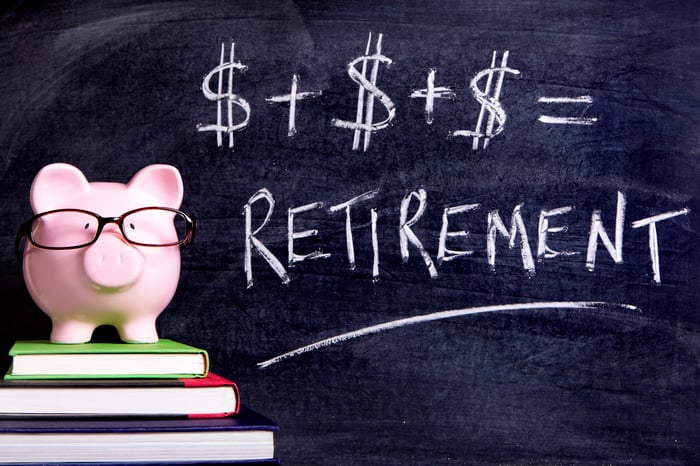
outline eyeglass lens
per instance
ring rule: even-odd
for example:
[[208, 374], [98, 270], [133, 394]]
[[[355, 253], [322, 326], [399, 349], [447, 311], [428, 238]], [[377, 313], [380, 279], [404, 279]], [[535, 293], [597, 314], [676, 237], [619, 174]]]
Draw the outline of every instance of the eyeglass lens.
[[31, 229], [31, 238], [33, 242], [40, 246], [61, 248], [66, 247], [72, 247], [89, 243], [95, 238], [98, 228], [98, 218], [87, 213], [76, 211], [63, 211], [44, 214], [33, 221]]
[[[162, 209], [147, 209], [134, 212], [124, 217], [122, 227], [124, 235], [129, 241], [149, 245], [164, 245], [178, 243], [185, 239], [187, 231], [187, 222], [185, 217], [179, 212], [174, 212]], [[164, 227], [168, 225], [174, 225], [174, 230]]]

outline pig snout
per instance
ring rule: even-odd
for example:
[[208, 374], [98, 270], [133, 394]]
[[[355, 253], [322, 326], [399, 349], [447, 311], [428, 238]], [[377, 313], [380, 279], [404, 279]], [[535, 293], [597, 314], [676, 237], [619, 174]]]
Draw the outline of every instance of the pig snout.
[[132, 246], [124, 242], [118, 235], [108, 234], [103, 234], [96, 243], [88, 247], [83, 258], [83, 264], [85, 272], [90, 281], [101, 288], [122, 288], [134, 284], [140, 276], [143, 268], [143, 259], [139, 252]]

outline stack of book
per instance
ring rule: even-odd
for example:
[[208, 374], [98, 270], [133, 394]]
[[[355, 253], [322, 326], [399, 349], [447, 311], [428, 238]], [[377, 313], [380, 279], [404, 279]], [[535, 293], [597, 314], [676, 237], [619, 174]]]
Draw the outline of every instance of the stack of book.
[[273, 437], [278, 428], [272, 421], [251, 410], [240, 406], [240, 395], [235, 383], [209, 371], [209, 359], [206, 351], [171, 340], [162, 339], [155, 344], [91, 343], [73, 345], [53, 344], [46, 341], [17, 341], [10, 351], [12, 364], [0, 385], [0, 464], [66, 464], [77, 463], [134, 464], [275, 463]]

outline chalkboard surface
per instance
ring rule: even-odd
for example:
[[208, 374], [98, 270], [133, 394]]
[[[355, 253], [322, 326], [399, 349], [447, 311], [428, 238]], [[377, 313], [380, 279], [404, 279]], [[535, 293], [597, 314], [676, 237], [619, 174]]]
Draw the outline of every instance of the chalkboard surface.
[[198, 219], [197, 239], [183, 253], [183, 271], [176, 297], [158, 320], [159, 335], [208, 349], [213, 370], [239, 382], [243, 402], [280, 423], [276, 454], [288, 465], [568, 463], [690, 464], [700, 462], [700, 236], [700, 32], [697, 2], [688, 0], [615, 2], [588, 0], [393, 2], [352, 0], [327, 2], [19, 2], [3, 7], [0, 24], [0, 290], [6, 303], [0, 311], [1, 354], [17, 339], [47, 337], [51, 323], [29, 298], [12, 248], [17, 227], [31, 215], [27, 193], [39, 168], [58, 160], [78, 166], [91, 181], [126, 181], [144, 165], [167, 162], [181, 170], [186, 190], [183, 209]]

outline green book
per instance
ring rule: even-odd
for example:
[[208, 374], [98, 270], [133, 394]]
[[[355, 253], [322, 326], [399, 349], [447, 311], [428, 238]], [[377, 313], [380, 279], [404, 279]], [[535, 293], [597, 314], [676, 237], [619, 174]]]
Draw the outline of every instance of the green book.
[[126, 378], [188, 378], [203, 377], [207, 375], [209, 367], [208, 353], [204, 350], [168, 339], [161, 339], [155, 343], [105, 343], [59, 344], [41, 340], [17, 341], [10, 350], [9, 354], [12, 358], [12, 365], [4, 379], [17, 379]]

